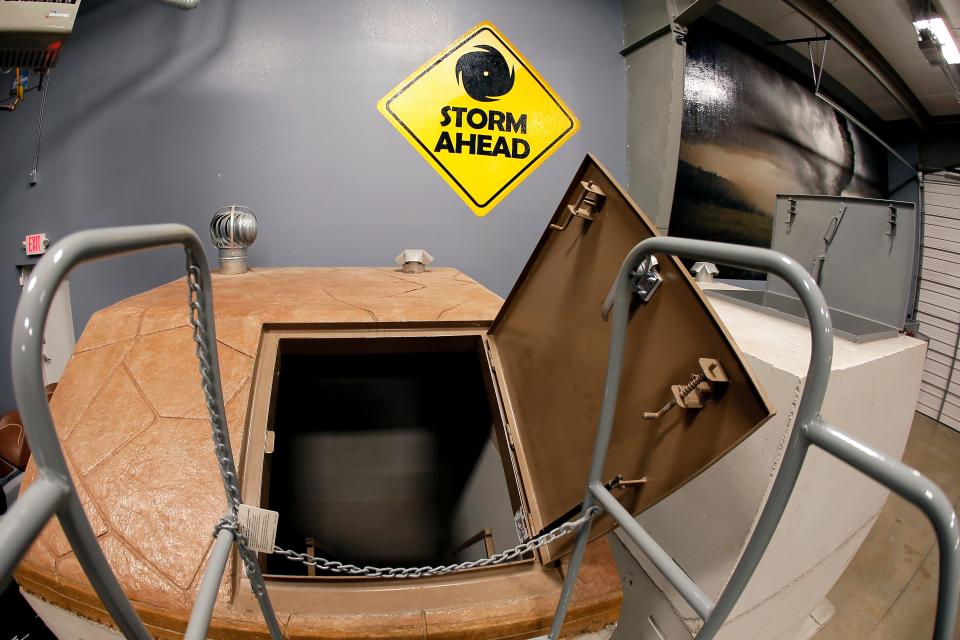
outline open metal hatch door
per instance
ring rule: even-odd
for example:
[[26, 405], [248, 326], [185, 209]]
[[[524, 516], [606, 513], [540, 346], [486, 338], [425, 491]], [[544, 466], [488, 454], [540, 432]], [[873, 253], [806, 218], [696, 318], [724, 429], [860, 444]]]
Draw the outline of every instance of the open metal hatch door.
[[[549, 225], [490, 329], [488, 341], [495, 362], [515, 464], [519, 473], [532, 535], [566, 517], [583, 500], [600, 412], [610, 340], [610, 327], [600, 315], [604, 300], [628, 251], [642, 240], [658, 234], [652, 224], [594, 156], [585, 158]], [[676, 257], [657, 256], [662, 281], [645, 303], [636, 295], [629, 324], [616, 418], [604, 478], [635, 481], [612, 492], [635, 515], [669, 495], [724, 455], [774, 414], [743, 357], [702, 293]], [[687, 405], [703, 400], [703, 408], [673, 407], [655, 419], [643, 418], [646, 412], [659, 412], [678, 392]], [[566, 553], [573, 544], [570, 537], [542, 550], [545, 563]], [[593, 538], [612, 530], [613, 520], [603, 515], [592, 525]], [[705, 377], [694, 394], [682, 395], [693, 374]]]

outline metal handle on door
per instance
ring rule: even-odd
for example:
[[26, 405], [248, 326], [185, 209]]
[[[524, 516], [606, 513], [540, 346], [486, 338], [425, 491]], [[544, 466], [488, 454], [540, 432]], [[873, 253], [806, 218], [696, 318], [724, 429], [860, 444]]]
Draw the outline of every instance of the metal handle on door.
[[579, 217], [592, 222], [599, 213], [602, 208], [606, 198], [604, 192], [591, 181], [581, 181], [582, 189], [574, 203], [567, 206], [565, 210], [566, 215], [561, 224], [551, 223], [550, 228], [554, 230], [562, 231], [566, 229], [574, 216]]

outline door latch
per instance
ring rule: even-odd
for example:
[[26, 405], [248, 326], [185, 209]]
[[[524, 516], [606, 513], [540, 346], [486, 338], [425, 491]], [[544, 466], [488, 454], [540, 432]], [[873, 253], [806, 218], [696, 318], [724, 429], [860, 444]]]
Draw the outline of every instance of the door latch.
[[818, 286], [822, 284], [822, 277], [823, 267], [826, 261], [827, 257], [824, 253], [823, 255], [815, 256], [811, 264], [811, 275]]
[[636, 479], [623, 479], [622, 475], [618, 474], [612, 483], [612, 489], [623, 489], [635, 487], [640, 487], [648, 483], [648, 479], [646, 476]]
[[797, 200], [792, 197], [788, 198], [787, 220], [785, 220], [785, 224], [792, 225], [797, 214]]
[[847, 204], [841, 204], [837, 214], [831, 220], [824, 235], [823, 239], [827, 247], [832, 243], [838, 231], [846, 212], [847, 208]]
[[634, 294], [644, 303], [648, 302], [662, 283], [663, 279], [659, 272], [659, 263], [656, 257], [651, 255], [634, 273], [634, 280], [632, 286]]
[[592, 222], [597, 216], [605, 203], [606, 197], [603, 191], [591, 181], [582, 181], [580, 193], [574, 203], [566, 206], [566, 216], [561, 224], [551, 223], [549, 228], [561, 231], [566, 229], [573, 217], [579, 217]]
[[892, 204], [888, 204], [888, 220], [889, 230], [885, 235], [892, 237], [896, 234], [896, 228], [898, 216], [898, 209]]
[[643, 412], [642, 417], [646, 420], [653, 420], [659, 418], [673, 408], [679, 406], [685, 409], [701, 409], [713, 399], [720, 396], [731, 382], [719, 361], [713, 358], [699, 358], [700, 373], [691, 374], [690, 381], [682, 385], [672, 385], [670, 389], [673, 396], [658, 412]]

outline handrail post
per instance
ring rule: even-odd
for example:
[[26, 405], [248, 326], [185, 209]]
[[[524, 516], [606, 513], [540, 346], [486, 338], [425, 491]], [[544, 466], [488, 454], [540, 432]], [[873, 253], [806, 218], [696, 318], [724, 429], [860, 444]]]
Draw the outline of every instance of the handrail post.
[[[60, 485], [64, 494], [57, 502], [56, 513], [76, 557], [97, 594], [125, 637], [137, 640], [149, 640], [149, 636], [110, 568], [85, 513], [70, 475], [45, 396], [41, 360], [43, 334], [51, 302], [58, 287], [72, 269], [84, 262], [142, 250], [174, 245], [181, 245], [186, 251], [189, 283], [193, 269], [201, 290], [198, 322], [203, 329], [203, 342], [210, 359], [203, 364], [210, 378], [208, 402], [213, 427], [227, 429], [216, 348], [211, 276], [200, 239], [189, 227], [177, 223], [126, 227], [116, 227], [76, 232], [57, 242], [37, 264], [25, 286], [16, 310], [11, 351], [14, 391], [39, 477], [37, 485], [50, 496], [27, 500], [19, 512], [26, 513], [38, 499], [46, 509], [54, 502], [50, 485]], [[271, 604], [254, 554], [238, 544], [252, 586], [271, 636], [276, 640], [282, 639], [282, 631]], [[236, 512], [228, 475], [236, 479], [236, 469], [228, 437], [218, 452], [230, 513]], [[0, 539], [18, 540], [37, 527], [37, 519], [32, 517], [22, 524], [5, 517], [0, 523]], [[0, 548], [0, 569], [14, 565], [19, 556], [12, 557], [20, 547], [19, 543], [8, 549]], [[40, 494], [29, 490], [24, 496]]]
[[206, 640], [216, 598], [229, 556], [233, 546], [233, 537], [232, 532], [226, 529], [221, 529], [218, 533], [198, 590], [187, 628], [184, 634], [184, 640]]
[[0, 590], [6, 588], [14, 568], [54, 513], [60, 508], [67, 496], [69, 490], [63, 484], [49, 478], [39, 477], [0, 519], [0, 560]]
[[[613, 330], [608, 355], [608, 363], [604, 386], [603, 397], [591, 465], [585, 489], [581, 515], [585, 515], [596, 501], [589, 485], [600, 482], [612, 433], [624, 355], [625, 329], [628, 318], [631, 276], [633, 268], [629, 266], [638, 251], [636, 247], [623, 263], [615, 281], [612, 293], [614, 300]], [[577, 534], [555, 616], [548, 636], [549, 640], [557, 640], [559, 636], [589, 537], [592, 521], [588, 520]]]

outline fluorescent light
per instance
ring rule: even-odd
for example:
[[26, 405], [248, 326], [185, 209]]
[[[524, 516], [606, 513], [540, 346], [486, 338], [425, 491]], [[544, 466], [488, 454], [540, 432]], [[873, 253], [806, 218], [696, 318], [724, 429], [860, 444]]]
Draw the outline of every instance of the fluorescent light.
[[914, 26], [918, 34], [922, 29], [927, 29], [933, 33], [940, 45], [940, 49], [946, 62], [950, 64], [956, 64], [960, 63], [960, 52], [952, 36], [951, 31], [941, 17], [931, 18], [932, 19], [914, 21]]

